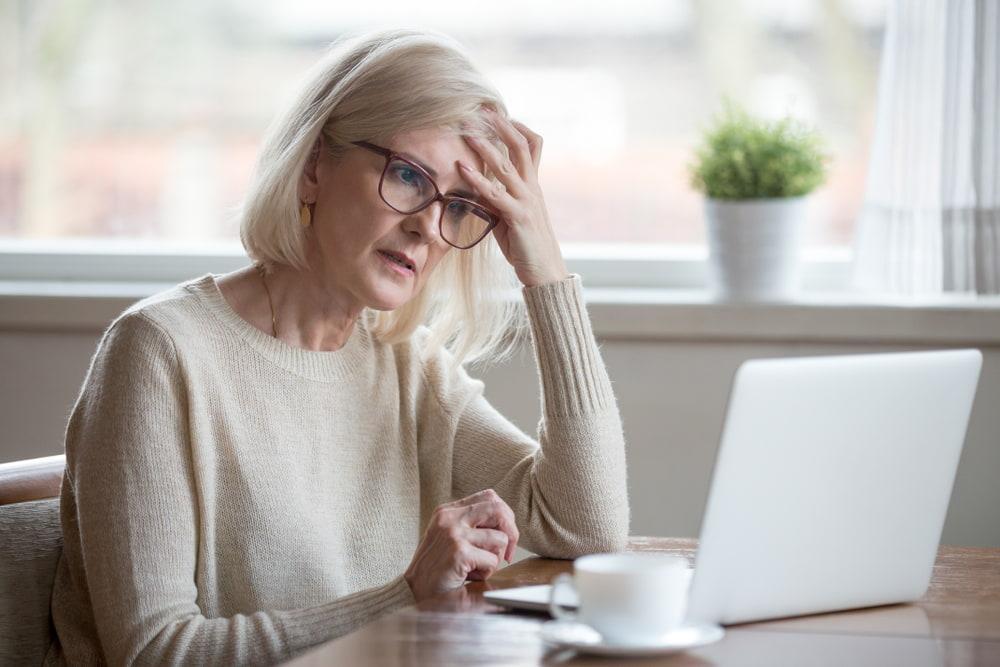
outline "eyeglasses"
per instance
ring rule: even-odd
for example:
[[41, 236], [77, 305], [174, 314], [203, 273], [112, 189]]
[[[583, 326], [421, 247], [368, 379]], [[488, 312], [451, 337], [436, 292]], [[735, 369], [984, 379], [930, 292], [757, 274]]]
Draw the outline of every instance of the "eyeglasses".
[[439, 224], [440, 235], [451, 246], [461, 249], [469, 249], [481, 241], [499, 222], [498, 216], [478, 203], [463, 197], [442, 194], [434, 181], [424, 168], [388, 149], [359, 140], [355, 145], [383, 156], [386, 160], [379, 182], [379, 194], [383, 201], [395, 211], [405, 214], [417, 213], [439, 200], [443, 203]]

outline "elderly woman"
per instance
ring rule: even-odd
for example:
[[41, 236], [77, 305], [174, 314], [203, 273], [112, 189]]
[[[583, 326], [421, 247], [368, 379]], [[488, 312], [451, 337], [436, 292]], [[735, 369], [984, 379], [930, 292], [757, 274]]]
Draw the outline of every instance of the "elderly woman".
[[[537, 179], [542, 138], [507, 117], [502, 99], [457, 46], [445, 38], [416, 32], [390, 32], [355, 39], [331, 51], [264, 143], [242, 219], [242, 240], [255, 265], [224, 276], [207, 275], [142, 301], [115, 320], [101, 341], [68, 427], [62, 517], [65, 544], [51, 604], [58, 642], [49, 658], [76, 663], [272, 663], [352, 630], [391, 610], [490, 576], [521, 545], [539, 554], [563, 558], [624, 547], [628, 524], [624, 447], [617, 406], [587, 318], [578, 277], [567, 273]], [[462, 362], [498, 356], [526, 310], [541, 380], [543, 418], [535, 441], [508, 422], [483, 398], [483, 384], [465, 374]], [[523, 300], [510, 298], [514, 274], [522, 287]]]

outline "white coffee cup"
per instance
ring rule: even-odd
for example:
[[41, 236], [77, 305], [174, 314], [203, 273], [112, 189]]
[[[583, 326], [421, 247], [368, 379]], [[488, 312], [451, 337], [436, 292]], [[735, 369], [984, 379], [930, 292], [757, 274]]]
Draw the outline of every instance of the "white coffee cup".
[[[589, 554], [574, 561], [574, 575], [561, 574], [553, 582], [549, 605], [552, 616], [560, 620], [579, 621], [597, 630], [608, 644], [643, 644], [654, 643], [683, 623], [692, 571], [682, 557], [650, 553]], [[565, 598], [559, 592], [562, 587], [575, 587], [580, 607], [576, 613], [565, 610], [555, 600]]]

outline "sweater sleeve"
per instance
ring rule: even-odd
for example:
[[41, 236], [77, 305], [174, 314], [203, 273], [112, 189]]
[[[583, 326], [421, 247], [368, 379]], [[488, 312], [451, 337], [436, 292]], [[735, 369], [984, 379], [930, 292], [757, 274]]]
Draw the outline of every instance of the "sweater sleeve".
[[[87, 591], [95, 630], [106, 661], [111, 664], [274, 664], [318, 643], [346, 633], [388, 611], [414, 601], [402, 576], [379, 588], [367, 590], [310, 608], [287, 610], [262, 610], [225, 618], [208, 618], [201, 613], [195, 575], [198, 564], [198, 500], [189, 441], [183, 372], [170, 336], [140, 311], [119, 318], [102, 340], [71, 418], [66, 438], [67, 472], [63, 498], [64, 553], [78, 586]], [[72, 638], [59, 637], [68, 660], [74, 661]]]
[[535, 441], [501, 416], [481, 394], [482, 384], [459, 372], [461, 379], [453, 390], [466, 396], [453, 399], [450, 404], [463, 406], [458, 416], [453, 451], [453, 492], [458, 498], [491, 487], [513, 508], [521, 535], [521, 545], [542, 556], [571, 558], [588, 553], [622, 550], [628, 538], [629, 517], [624, 440], [621, 421], [610, 382], [595, 341], [583, 301], [580, 278], [573, 275], [565, 280], [524, 289], [541, 388], [542, 416]]

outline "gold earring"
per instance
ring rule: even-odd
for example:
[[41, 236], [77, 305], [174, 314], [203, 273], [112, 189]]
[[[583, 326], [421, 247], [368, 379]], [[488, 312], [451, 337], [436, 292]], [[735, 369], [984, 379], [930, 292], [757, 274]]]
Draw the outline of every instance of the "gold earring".
[[303, 227], [309, 227], [311, 224], [311, 220], [312, 216], [308, 204], [303, 203], [300, 211], [300, 222]]

